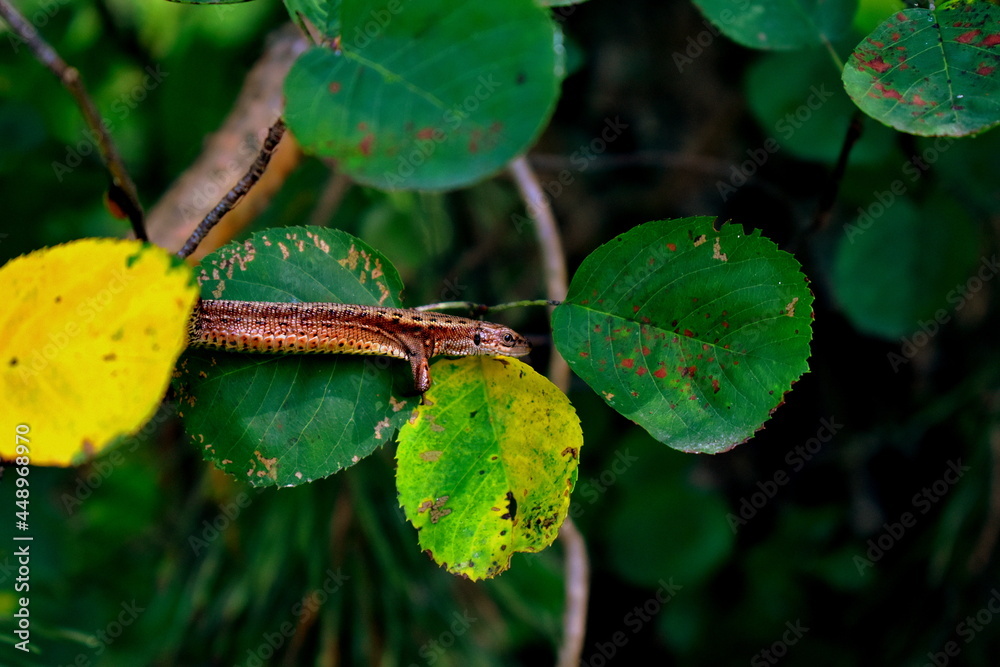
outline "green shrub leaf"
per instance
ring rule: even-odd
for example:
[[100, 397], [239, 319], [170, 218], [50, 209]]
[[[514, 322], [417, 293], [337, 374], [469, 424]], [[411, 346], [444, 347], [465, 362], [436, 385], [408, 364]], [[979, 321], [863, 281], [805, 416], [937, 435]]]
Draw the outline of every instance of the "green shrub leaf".
[[722, 33], [738, 43], [750, 48], [776, 50], [791, 50], [822, 44], [843, 34], [850, 26], [857, 7], [857, 0], [693, 0], [697, 6]]
[[1000, 122], [1000, 8], [986, 1], [940, 9], [907, 8], [887, 19], [856, 47], [843, 71], [843, 81], [848, 94], [864, 112], [883, 123], [904, 132], [924, 136], [963, 136], [984, 131]]
[[795, 259], [755, 232], [747, 236], [738, 225], [725, 225], [717, 232], [710, 217], [650, 222], [620, 235], [588, 256], [572, 280], [567, 300], [553, 311], [553, 342], [574, 371], [620, 413], [639, 424], [658, 440], [682, 451], [713, 453], [724, 451], [748, 439], [782, 401], [783, 395], [807, 369], [812, 315], [812, 295]]
[[419, 530], [420, 545], [438, 563], [451, 572], [475, 579], [492, 577], [507, 569], [514, 552], [537, 552], [552, 544], [568, 511], [570, 495], [575, 485], [582, 434], [577, 415], [565, 395], [531, 368], [515, 359], [495, 357], [468, 357], [434, 363], [434, 383], [411, 421], [400, 430], [397, 479], [400, 501], [409, 521]]
[[[330, 475], [355, 463], [392, 438], [397, 428], [404, 422], [416, 400], [401, 398], [413, 389], [408, 364], [388, 358], [347, 355], [273, 355], [191, 350], [181, 359], [178, 382], [185, 426], [195, 444], [219, 467], [256, 485], [295, 485]], [[389, 261], [357, 238], [337, 230], [303, 227], [259, 232], [246, 242], [229, 244], [202, 260], [201, 298], [269, 301], [336, 302], [397, 307], [402, 284]]]
[[312, 48], [299, 58], [286, 79], [286, 121], [307, 152], [338, 159], [340, 166], [357, 181], [383, 188], [443, 189], [469, 184], [496, 171], [531, 144], [546, 123], [554, 107], [562, 74], [561, 35], [546, 11], [531, 0], [485, 3], [472, 0], [428, 0], [418, 3], [402, 3], [397, 0], [345, 0], [340, 4], [340, 40]]

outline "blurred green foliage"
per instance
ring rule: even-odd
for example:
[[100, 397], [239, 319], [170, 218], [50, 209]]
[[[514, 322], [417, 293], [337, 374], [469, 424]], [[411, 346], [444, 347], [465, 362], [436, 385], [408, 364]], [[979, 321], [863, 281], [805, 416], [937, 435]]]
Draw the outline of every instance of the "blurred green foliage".
[[[1000, 365], [993, 275], [988, 276], [934, 336], [867, 337], [862, 319], [838, 306], [832, 285], [845, 228], [897, 179], [907, 179], [905, 196], [948, 233], [967, 218], [984, 240], [973, 265], [995, 253], [1000, 206], [998, 132], [957, 142], [945, 152], [928, 153], [934, 141], [883, 133], [867, 120], [864, 134], [880, 137], [848, 166], [830, 226], [804, 234], [827, 186], [833, 156], [827, 148], [795, 147], [771, 153], [723, 200], [718, 190], [754, 149], [782, 139], [764, 102], [780, 81], [754, 74], [771, 60], [713, 36], [688, 2], [618, 4], [594, 0], [558, 15], [583, 57], [538, 148], [542, 182], [553, 196], [573, 266], [601, 242], [638, 223], [680, 215], [715, 214], [755, 228], [799, 253], [818, 295], [812, 367], [765, 428], [747, 444], [717, 457], [686, 456], [656, 443], [616, 415], [581, 384], [571, 391], [587, 438], [572, 513], [587, 539], [594, 568], [584, 664], [636, 664], [654, 654], [663, 664], [941, 664], [992, 665], [1000, 648], [995, 522]], [[562, 617], [561, 549], [515, 558], [511, 572], [482, 585], [454, 579], [421, 554], [395, 500], [391, 446], [344, 473], [297, 489], [257, 491], [210, 468], [184, 441], [170, 404], [141, 436], [80, 470], [31, 469], [31, 594], [33, 656], [12, 649], [15, 606], [11, 470], [0, 486], [0, 600], [0, 661], [11, 665], [408, 664], [535, 664], [552, 662]], [[199, 155], [204, 137], [218, 127], [266, 36], [287, 14], [276, 2], [207, 7], [115, 0], [52, 4], [23, 0], [18, 5], [69, 62], [79, 68], [111, 126], [147, 206]], [[488, 303], [542, 295], [532, 229], [511, 223], [520, 206], [510, 183], [497, 179], [448, 194], [391, 193], [354, 186], [327, 223], [365, 238], [393, 260], [405, 279], [408, 304], [460, 298]], [[69, 94], [24, 49], [5, 47], [0, 60], [0, 186], [3, 204], [2, 258], [74, 238], [125, 233], [100, 203], [106, 181]], [[905, 266], [891, 236], [864, 260], [894, 276], [876, 313], [929, 295], [917, 276], [953, 262], [938, 242]], [[330, 175], [323, 163], [306, 161], [253, 228], [305, 223]], [[620, 117], [628, 131], [596, 152], [590, 147], [608, 118]], [[706, 30], [708, 45], [681, 72], [671, 57]], [[531, 333], [548, 333], [542, 313], [511, 313], [511, 324]], [[146, 91], [147, 66], [163, 73], [162, 82]], [[896, 232], [926, 242], [939, 236], [910, 228]], [[60, 177], [54, 164], [69, 163], [75, 150], [81, 163]], [[969, 468], [949, 483], [949, 461]], [[849, 119], [823, 130], [840, 137]]]

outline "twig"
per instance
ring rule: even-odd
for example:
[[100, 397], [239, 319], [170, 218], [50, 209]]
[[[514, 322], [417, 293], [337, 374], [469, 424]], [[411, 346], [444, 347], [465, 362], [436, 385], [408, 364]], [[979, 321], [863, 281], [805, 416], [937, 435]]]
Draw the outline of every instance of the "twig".
[[192, 254], [207, 233], [220, 221], [222, 217], [236, 206], [260, 178], [267, 166], [285, 131], [285, 123], [279, 118], [270, 129], [259, 154], [254, 163], [249, 170], [206, 216], [191, 235], [183, 247], [177, 254], [180, 258], [186, 258]]
[[482, 314], [504, 310], [517, 307], [532, 306], [555, 306], [560, 304], [560, 301], [546, 300], [524, 300], [489, 306], [468, 301], [456, 301], [442, 302], [413, 307], [414, 310], [423, 311], [457, 309], [466, 310], [473, 313]]
[[[543, 269], [546, 280], [546, 290], [547, 298], [554, 301], [560, 301], [565, 298], [567, 291], [567, 273], [561, 239], [555, 219], [547, 198], [526, 158], [521, 156], [510, 163], [509, 170], [525, 203], [528, 214], [535, 222], [534, 226], [543, 259]], [[570, 374], [568, 366], [553, 346], [548, 375], [550, 380], [563, 391], [568, 391]]]
[[[584, 539], [570, 517], [566, 517], [559, 534], [565, 549], [566, 606], [563, 621], [563, 638], [557, 662], [558, 667], [574, 667], [579, 664], [584, 644], [589, 593], [589, 562]], [[565, 298], [567, 291], [567, 273], [560, 235], [553, 213], [539, 183], [526, 158], [521, 156], [510, 163], [509, 169], [525, 202], [528, 213], [534, 220], [536, 233], [542, 253], [547, 295], [549, 302], [557, 302]], [[568, 366], [553, 345], [549, 371], [549, 379], [564, 392], [568, 390], [570, 377]]]
[[[247, 170], [256, 158], [261, 143], [271, 125], [282, 113], [284, 96], [282, 85], [293, 63], [308, 47], [308, 42], [293, 24], [288, 23], [268, 34], [263, 52], [244, 77], [239, 92], [223, 122], [205, 138], [201, 152], [149, 209], [146, 224], [151, 242], [163, 248], [175, 250], [181, 247], [218, 200]], [[236, 210], [227, 215], [206, 238], [191, 257], [202, 255], [229, 241], [253, 220], [282, 186], [289, 174], [298, 165], [300, 154], [295, 144], [287, 138], [282, 141], [264, 175]]]
[[308, 224], [314, 226], [327, 226], [352, 185], [352, 180], [340, 171], [335, 169], [331, 174], [319, 197], [315, 206], [310, 214]]
[[39, 34], [33, 25], [26, 20], [7, 0], [0, 0], [0, 15], [19, 39], [29, 47], [39, 61], [55, 74], [75, 99], [87, 124], [97, 137], [98, 148], [111, 177], [108, 199], [126, 214], [137, 239], [147, 241], [148, 237], [144, 225], [144, 213], [138, 197], [136, 188], [124, 164], [95, 104], [89, 95], [77, 69], [68, 65], [59, 55]]
[[828, 180], [825, 189], [821, 194], [816, 213], [813, 220], [812, 227], [813, 232], [821, 231], [826, 228], [830, 221], [833, 209], [848, 163], [851, 151], [861, 137], [863, 129], [863, 118], [860, 111], [856, 111], [852, 116], [843, 141], [836, 165]]

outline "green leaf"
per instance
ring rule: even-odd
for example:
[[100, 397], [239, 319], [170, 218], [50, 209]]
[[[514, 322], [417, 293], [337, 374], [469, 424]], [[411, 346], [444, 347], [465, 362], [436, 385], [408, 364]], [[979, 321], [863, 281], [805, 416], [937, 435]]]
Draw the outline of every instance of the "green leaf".
[[936, 10], [911, 8], [900, 11], [887, 19], [856, 47], [844, 69], [843, 82], [848, 94], [864, 112], [883, 123], [904, 132], [924, 136], [963, 136], [984, 131], [1000, 122], [1000, 77], [997, 72], [1000, 61], [1000, 8], [986, 1]]
[[855, 327], [868, 334], [893, 339], [910, 334], [921, 326], [937, 328], [952, 317], [953, 308], [964, 301], [967, 289], [963, 288], [974, 269], [980, 244], [979, 233], [962, 208], [941, 194], [918, 207], [908, 199], [897, 198], [888, 190], [878, 194], [885, 204], [873, 202], [846, 231], [837, 253], [833, 273], [833, 289], [839, 303]]
[[[648, 436], [635, 429], [631, 435], [617, 441], [616, 457], [625, 460], [636, 459], [619, 480], [621, 499], [609, 503], [606, 528], [609, 564], [621, 578], [635, 585], [656, 588], [660, 581], [672, 577], [678, 583], [693, 587], [704, 583], [729, 557], [735, 541], [727, 516], [729, 509], [721, 493], [697, 484], [696, 459], [664, 448], [650, 448]], [[590, 480], [581, 479], [580, 486], [585, 489]], [[602, 484], [599, 476], [595, 483]], [[608, 467], [615, 472], [614, 464]]]
[[[751, 149], [763, 147], [767, 152], [787, 151], [803, 159], [833, 163], [838, 158], [851, 117], [857, 108], [843, 90], [837, 70], [831, 64], [829, 53], [824, 49], [810, 49], [803, 51], [764, 54], [753, 62], [747, 70], [746, 92], [749, 105], [760, 125], [774, 143], [768, 147], [767, 140]], [[871, 164], [883, 159], [897, 140], [897, 133], [876, 123], [869, 123], [850, 153], [851, 165]]]
[[546, 11], [531, 0], [507, 0], [501, 3], [443, 0], [404, 4], [396, 1], [348, 0], [342, 1], [340, 51], [316, 46], [300, 56], [285, 81], [287, 123], [306, 151], [338, 160], [341, 167], [355, 180], [382, 188], [444, 189], [466, 185], [489, 175], [530, 146], [548, 120], [557, 98], [562, 70], [561, 35]]
[[[256, 485], [295, 485], [326, 476], [352, 465], [391, 439], [396, 429], [403, 423], [416, 400], [400, 398], [413, 387], [406, 363], [388, 358], [347, 355], [275, 355], [189, 350], [180, 365], [181, 409], [187, 431], [206, 457], [223, 469]], [[400, 279], [389, 261], [357, 238], [343, 232], [320, 228], [300, 227], [260, 232], [246, 242], [230, 244], [203, 259], [201, 279], [202, 298], [268, 301], [331, 302], [399, 306]]]
[[646, 223], [619, 236], [587, 256], [570, 284], [568, 298], [553, 312], [553, 336], [556, 347], [576, 373], [620, 413], [646, 429], [656, 439], [684, 452], [721, 453], [750, 438], [780, 403], [784, 394], [807, 369], [813, 298], [796, 260], [756, 232], [746, 236], [738, 225], [725, 225], [717, 232], [710, 217], [697, 217]]
[[857, 0], [693, 0], [703, 14], [729, 38], [749, 48], [779, 50], [791, 50], [822, 44], [841, 35], [849, 28], [857, 6]]
[[306, 34], [312, 34], [312, 30], [308, 26], [320, 31], [326, 35], [338, 35], [340, 31], [339, 23], [340, 11], [340, 0], [283, 0], [290, 17], [303, 29]]
[[409, 521], [419, 530], [420, 546], [450, 572], [476, 579], [492, 577], [507, 569], [514, 552], [537, 552], [552, 544], [567, 513], [570, 495], [576, 482], [579, 451], [583, 443], [579, 420], [565, 395], [530, 367], [514, 359], [494, 357], [468, 357], [435, 363], [432, 370], [435, 381], [412, 420], [400, 429], [397, 478], [400, 500]]

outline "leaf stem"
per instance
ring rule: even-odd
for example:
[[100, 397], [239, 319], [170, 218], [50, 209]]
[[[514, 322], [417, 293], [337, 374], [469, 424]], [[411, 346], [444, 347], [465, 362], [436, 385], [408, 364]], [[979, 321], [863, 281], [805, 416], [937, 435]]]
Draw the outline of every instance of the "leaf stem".
[[98, 149], [111, 177], [107, 198], [127, 215], [136, 238], [143, 241], [148, 241], [144, 223], [144, 211], [139, 201], [136, 188], [122, 160], [99, 111], [86, 89], [78, 70], [68, 65], [59, 55], [40, 35], [34, 26], [30, 23], [6, 0], [0, 0], [0, 15], [20, 41], [28, 46], [38, 60], [54, 74], [74, 98], [82, 113], [85, 122], [96, 136]]
[[488, 312], [496, 312], [516, 307], [535, 306], [557, 306], [562, 302], [542, 299], [536, 300], [524, 300], [511, 302], [490, 306], [469, 301], [452, 301], [435, 303], [414, 307], [413, 310], [423, 311], [456, 309], [468, 311], [475, 314], [484, 314]]
[[236, 184], [205, 217], [191, 235], [177, 255], [182, 258], [187, 258], [195, 251], [200, 243], [212, 228], [221, 220], [223, 216], [238, 205], [243, 198], [259, 180], [266, 168], [286, 129], [283, 119], [279, 118], [271, 127], [256, 160], [245, 175]]
[[838, 73], [842, 73], [844, 69], [844, 64], [837, 53], [832, 44], [826, 35], [822, 35], [822, 41], [837, 68]]

